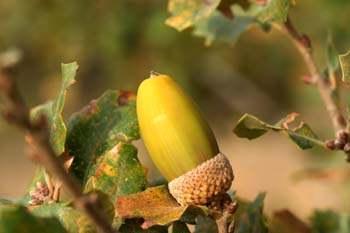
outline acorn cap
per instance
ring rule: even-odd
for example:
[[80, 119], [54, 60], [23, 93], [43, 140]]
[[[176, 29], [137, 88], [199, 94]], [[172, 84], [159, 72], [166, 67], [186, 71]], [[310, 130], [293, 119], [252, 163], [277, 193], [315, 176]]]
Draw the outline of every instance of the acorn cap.
[[204, 162], [192, 170], [173, 180], [168, 184], [170, 192], [180, 205], [184, 206], [187, 205], [206, 205], [219, 202], [230, 187], [234, 178], [233, 171], [230, 163], [224, 154], [220, 153], [214, 157]]

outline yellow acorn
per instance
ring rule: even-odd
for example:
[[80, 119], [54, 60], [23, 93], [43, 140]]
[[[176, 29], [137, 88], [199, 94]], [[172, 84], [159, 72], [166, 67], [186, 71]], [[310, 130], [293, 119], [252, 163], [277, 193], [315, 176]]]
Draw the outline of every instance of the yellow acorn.
[[152, 72], [151, 77], [145, 80], [140, 84], [137, 95], [137, 114], [143, 140], [150, 155], [154, 163], [162, 174], [169, 181], [169, 191], [181, 205], [194, 204], [199, 204], [203, 205], [220, 200], [224, 193], [230, 188], [233, 178], [233, 174], [231, 166], [227, 158], [220, 152], [214, 135], [208, 124], [201, 114], [197, 106], [187, 94], [179, 87], [175, 81], [168, 76]]

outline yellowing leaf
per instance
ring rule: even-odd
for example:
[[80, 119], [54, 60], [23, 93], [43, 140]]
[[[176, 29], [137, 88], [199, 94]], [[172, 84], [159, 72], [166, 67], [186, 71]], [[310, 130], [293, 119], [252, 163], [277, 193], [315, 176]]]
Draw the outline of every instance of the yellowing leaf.
[[220, 0], [169, 0], [168, 7], [168, 11], [173, 15], [166, 20], [166, 24], [177, 29], [177, 30], [181, 31], [191, 26], [198, 21], [209, 16], [212, 12], [216, 9], [220, 2]]
[[139, 138], [139, 128], [136, 115], [136, 104], [135, 97], [131, 92], [123, 91], [106, 91], [101, 97], [96, 100], [91, 101], [89, 105], [82, 110], [71, 117], [68, 123], [68, 129], [66, 146], [70, 154], [75, 156], [72, 166], [70, 171], [75, 175], [82, 184], [86, 183], [90, 176], [95, 175], [96, 161], [101, 159], [109, 151], [120, 142], [130, 143], [132, 141]]
[[113, 202], [117, 196], [135, 193], [143, 191], [147, 183], [145, 169], [140, 163], [137, 157], [137, 149], [133, 145], [121, 142], [118, 143], [118, 144], [105, 154], [98, 159], [91, 169], [92, 175], [87, 183], [86, 190], [97, 189], [102, 191], [110, 196]]
[[154, 225], [164, 225], [169, 223], [180, 219], [180, 218], [187, 208], [187, 206], [180, 206], [170, 194], [165, 186], [158, 186], [156, 187], [149, 188], [142, 192], [125, 196], [121, 196], [117, 198], [116, 205], [116, 216], [124, 218], [141, 218], [145, 219], [144, 223], [142, 224], [142, 228], [148, 228]]

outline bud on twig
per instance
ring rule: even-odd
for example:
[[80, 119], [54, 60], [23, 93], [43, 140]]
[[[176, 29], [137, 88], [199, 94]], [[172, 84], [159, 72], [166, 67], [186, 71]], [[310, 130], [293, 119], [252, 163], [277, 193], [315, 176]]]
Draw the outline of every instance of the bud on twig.
[[345, 142], [338, 139], [335, 139], [334, 141], [335, 149], [338, 150], [342, 150], [344, 148]]
[[338, 139], [343, 142], [346, 143], [349, 141], [349, 137], [348, 133], [344, 130], [342, 130], [338, 132], [337, 135]]
[[335, 144], [335, 140], [329, 140], [325, 142], [326, 147], [331, 150], [335, 150], [336, 148]]
[[350, 143], [346, 143], [343, 149], [345, 153], [349, 154], [350, 152]]

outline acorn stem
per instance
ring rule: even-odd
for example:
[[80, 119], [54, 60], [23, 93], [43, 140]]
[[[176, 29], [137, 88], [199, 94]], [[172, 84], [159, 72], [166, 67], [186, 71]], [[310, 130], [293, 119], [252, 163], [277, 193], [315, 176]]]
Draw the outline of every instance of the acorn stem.
[[160, 75], [161, 74], [157, 72], [152, 70], [151, 72], [150, 70], [150, 77], [148, 78], [153, 78]]

